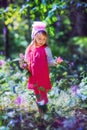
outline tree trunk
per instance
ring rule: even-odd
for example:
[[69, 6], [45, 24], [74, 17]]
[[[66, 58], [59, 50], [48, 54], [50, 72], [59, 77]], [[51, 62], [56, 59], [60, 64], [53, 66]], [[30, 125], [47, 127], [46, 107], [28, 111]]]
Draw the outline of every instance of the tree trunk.
[[86, 18], [87, 14], [85, 10], [85, 7], [78, 7], [78, 9], [73, 10], [73, 6], [71, 7], [70, 8], [70, 13], [71, 11], [70, 16], [71, 21], [72, 25], [71, 23], [72, 27], [72, 30], [70, 35], [73, 36], [87, 36], [87, 16]]
[[[9, 57], [9, 49], [8, 51], [9, 47], [9, 42], [8, 35], [8, 31], [7, 24], [6, 26], [4, 22], [3, 35], [4, 33], [4, 50], [5, 58], [8, 59]], [[8, 5], [8, 0], [2, 0], [2, 7], [6, 8]]]
[[10, 58], [9, 57], [9, 46], [8, 33], [8, 29], [6, 25], [4, 25], [3, 34], [4, 32], [4, 51], [6, 59]]
[[30, 16], [29, 11], [30, 13], [30, 8], [28, 6], [27, 11], [27, 15], [28, 21], [28, 25], [29, 31], [28, 29], [29, 36], [28, 40], [30, 43], [31, 39], [31, 28], [30, 30], [31, 25], [30, 20]]

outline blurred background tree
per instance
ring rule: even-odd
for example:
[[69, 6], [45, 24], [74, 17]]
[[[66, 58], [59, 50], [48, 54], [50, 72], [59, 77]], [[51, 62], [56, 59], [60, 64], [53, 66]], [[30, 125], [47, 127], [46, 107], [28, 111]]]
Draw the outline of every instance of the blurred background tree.
[[62, 55], [62, 57], [71, 59], [72, 57], [77, 58], [78, 56], [74, 57], [76, 56], [74, 54], [79, 55], [80, 52], [83, 58], [83, 54], [86, 58], [85, 51], [86, 53], [87, 43], [86, 45], [87, 39], [87, 24], [86, 26], [87, 20], [87, 16], [86, 18], [87, 12], [87, 5], [86, 0], [59, 0], [50, 0], [52, 1], [46, 0], [34, 0], [36, 1], [28, 0], [24, 1], [24, 0], [19, 1], [21, 0], [16, 1], [12, 0], [0, 0], [0, 40], [0, 51], [1, 57], [5, 57], [5, 59], [11, 58], [12, 59], [18, 57], [19, 53], [22, 52], [24, 53], [25, 49], [27, 46], [31, 41], [31, 30], [33, 21], [41, 20], [47, 22], [47, 30], [49, 34], [49, 38], [48, 42], [50, 45], [52, 49], [52, 51], [55, 56], [60, 55]]

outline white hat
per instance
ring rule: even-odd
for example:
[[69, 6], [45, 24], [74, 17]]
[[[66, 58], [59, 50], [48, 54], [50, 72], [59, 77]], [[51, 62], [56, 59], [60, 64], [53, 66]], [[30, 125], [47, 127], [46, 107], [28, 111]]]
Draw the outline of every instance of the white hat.
[[32, 30], [32, 34], [31, 35], [32, 39], [33, 39], [36, 33], [41, 30], [46, 31], [46, 23], [44, 22], [39, 21], [35, 21], [32, 26], [33, 27]]

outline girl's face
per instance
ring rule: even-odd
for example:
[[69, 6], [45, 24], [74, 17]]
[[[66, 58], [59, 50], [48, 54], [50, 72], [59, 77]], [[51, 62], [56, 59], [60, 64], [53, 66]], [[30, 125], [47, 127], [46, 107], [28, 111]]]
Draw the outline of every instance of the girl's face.
[[34, 39], [35, 39], [35, 45], [37, 46], [41, 46], [45, 45], [47, 40], [47, 36], [43, 35], [40, 31], [39, 33], [37, 33]]

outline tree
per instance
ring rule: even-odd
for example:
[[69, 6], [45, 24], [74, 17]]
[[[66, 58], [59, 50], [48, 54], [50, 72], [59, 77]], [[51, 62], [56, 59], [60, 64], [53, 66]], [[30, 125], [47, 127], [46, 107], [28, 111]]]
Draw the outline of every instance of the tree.
[[[31, 39], [31, 35], [30, 37], [31, 31], [31, 26], [34, 20], [35, 21], [40, 20], [48, 22], [47, 23], [47, 30], [50, 35], [50, 44], [53, 40], [57, 43], [59, 40], [58, 45], [65, 42], [67, 43], [68, 40], [73, 36], [86, 36], [87, 34], [87, 29], [86, 27], [87, 19], [86, 17], [87, 13], [86, 9], [87, 5], [85, 0], [84, 1], [80, 0], [70, 0], [72, 1], [66, 0], [50, 0], [52, 1], [46, 0], [38, 0], [34, 1], [30, 0], [25, 0], [27, 1], [22, 0], [14, 1], [14, 4], [13, 1], [11, 0], [12, 1], [7, 1], [7, 0], [3, 2], [8, 4], [10, 4], [5, 6], [9, 8], [5, 8], [4, 10], [0, 9], [1, 12], [0, 15], [4, 17], [5, 25], [9, 31], [4, 31], [7, 34], [4, 34], [6, 39], [8, 39], [8, 35], [10, 36], [9, 41], [7, 40], [6, 44], [5, 51], [6, 58], [10, 56], [11, 55], [12, 56], [12, 53], [15, 53], [18, 51], [19, 52], [21, 45], [24, 47], [22, 43], [23, 40], [27, 41], [29, 43]], [[19, 30], [15, 30], [14, 29], [14, 22], [17, 22], [17, 24], [20, 24], [18, 27]], [[10, 46], [9, 46], [10, 42], [10, 40], [13, 42], [14, 46], [14, 48], [13, 48]], [[11, 54], [11, 51], [9, 55], [9, 52], [7, 47], [8, 45], [10, 50], [12, 50], [12, 52]], [[23, 23], [25, 20], [25, 23], [23, 27], [21, 28], [21, 23]], [[21, 17], [21, 21], [17, 21], [17, 18]], [[17, 34], [19, 38], [18, 40], [17, 37], [15, 39], [15, 34]], [[9, 25], [12, 29], [12, 30], [9, 30]], [[4, 7], [4, 3], [3, 5], [2, 7]], [[18, 49], [13, 49], [15, 48], [17, 48]], [[20, 31], [21, 29], [23, 30], [21, 31]], [[12, 35], [12, 40], [11, 38]], [[24, 36], [24, 39], [22, 39], [23, 38]], [[12, 2], [13, 4], [11, 4]], [[21, 39], [20, 41], [20, 37]], [[29, 29], [26, 29], [27, 28]], [[13, 31], [13, 34], [12, 32]]]
[[[5, 24], [5, 20], [4, 22], [4, 26], [3, 30], [4, 38], [4, 52], [7, 60], [8, 57], [9, 59], [9, 50], [8, 52], [9, 44], [9, 40], [8, 33], [9, 33], [7, 25]], [[0, 3], [1, 7], [4, 7], [5, 10], [8, 6], [8, 0], [4, 0], [6, 1], [2, 0]], [[13, 0], [10, 0], [10, 3], [13, 3]]]

